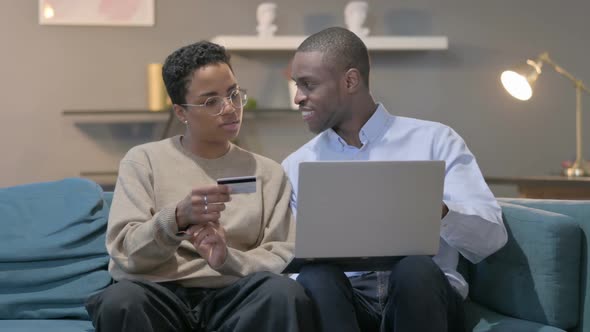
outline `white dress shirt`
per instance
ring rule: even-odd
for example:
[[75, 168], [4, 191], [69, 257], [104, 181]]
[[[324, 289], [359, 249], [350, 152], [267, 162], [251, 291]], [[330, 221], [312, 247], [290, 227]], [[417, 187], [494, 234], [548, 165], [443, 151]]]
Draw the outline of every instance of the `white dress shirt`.
[[359, 135], [362, 144], [361, 148], [348, 145], [334, 130], [329, 129], [319, 134], [285, 159], [282, 164], [293, 186], [291, 205], [295, 215], [297, 210], [298, 171], [300, 162], [326, 160], [442, 160], [446, 162], [443, 199], [449, 210], [448, 214], [441, 221], [441, 238], [439, 252], [433, 259], [445, 274], [453, 287], [466, 299], [469, 290], [467, 282], [457, 271], [459, 253], [473, 263], [477, 263], [501, 248], [507, 242], [507, 234], [501, 216], [501, 209], [484, 180], [475, 158], [459, 135], [449, 127], [439, 123], [391, 115], [380, 103], [377, 110], [362, 128]]

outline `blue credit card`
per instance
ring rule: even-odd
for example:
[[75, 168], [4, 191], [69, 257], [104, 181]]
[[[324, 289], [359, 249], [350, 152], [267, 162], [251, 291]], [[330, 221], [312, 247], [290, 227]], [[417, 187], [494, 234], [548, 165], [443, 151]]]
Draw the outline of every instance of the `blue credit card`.
[[253, 193], [256, 192], [256, 176], [243, 176], [239, 177], [230, 177], [217, 179], [217, 184], [226, 185], [231, 188], [231, 194]]

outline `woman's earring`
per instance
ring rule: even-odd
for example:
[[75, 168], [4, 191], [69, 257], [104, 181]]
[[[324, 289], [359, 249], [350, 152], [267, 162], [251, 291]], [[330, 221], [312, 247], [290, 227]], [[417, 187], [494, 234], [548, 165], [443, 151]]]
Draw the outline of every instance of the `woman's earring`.
[[188, 125], [188, 120], [184, 120], [183, 123], [186, 125]]

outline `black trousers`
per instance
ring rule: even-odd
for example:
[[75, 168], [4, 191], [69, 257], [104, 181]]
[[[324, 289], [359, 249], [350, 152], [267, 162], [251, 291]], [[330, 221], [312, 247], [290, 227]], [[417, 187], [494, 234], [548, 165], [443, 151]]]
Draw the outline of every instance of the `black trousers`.
[[260, 272], [248, 276], [227, 287], [219, 289], [185, 288], [173, 283], [157, 283], [146, 281], [123, 281], [113, 284], [103, 291], [89, 298], [86, 306], [97, 332], [135, 331], [139, 332], [223, 331], [317, 331], [314, 307], [304, 290], [298, 283], [286, 277], [266, 272]]
[[465, 324], [463, 299], [452, 287], [443, 273], [430, 257], [422, 256], [408, 256], [399, 261], [389, 272], [372, 272], [364, 275], [347, 278], [341, 269], [333, 265], [319, 264], [306, 265], [302, 269], [297, 279], [304, 287], [316, 304], [320, 317], [321, 331], [358, 332], [386, 331], [391, 332], [445, 332], [465, 332]]

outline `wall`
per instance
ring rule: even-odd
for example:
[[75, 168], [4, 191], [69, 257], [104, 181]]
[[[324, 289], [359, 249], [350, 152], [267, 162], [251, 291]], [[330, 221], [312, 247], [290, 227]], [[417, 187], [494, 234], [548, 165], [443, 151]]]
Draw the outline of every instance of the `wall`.
[[[590, 2], [581, 0], [564, 2], [525, 0], [468, 1], [381, 0], [370, 2], [369, 26], [374, 35], [448, 35], [450, 50], [442, 52], [377, 53], [373, 57], [372, 85], [375, 98], [383, 102], [392, 113], [443, 122], [452, 126], [465, 138], [486, 175], [541, 175], [559, 171], [560, 161], [573, 157], [575, 150], [574, 88], [548, 67], [539, 80], [535, 96], [528, 102], [518, 102], [507, 95], [498, 83], [499, 74], [503, 68], [548, 50], [555, 60], [580, 78], [590, 82], [590, 67], [586, 65], [590, 44], [584, 31], [590, 30], [587, 18]], [[64, 109], [139, 109], [147, 107], [145, 69], [149, 62], [160, 62], [173, 50], [188, 43], [220, 34], [254, 34], [256, 0], [233, 1], [156, 0], [156, 26], [147, 28], [42, 26], [37, 24], [37, 1], [3, 0], [0, 4], [0, 39], [2, 46], [0, 57], [0, 127], [1, 139], [0, 186], [76, 176], [82, 170], [114, 170], [125, 151], [133, 145], [158, 138], [163, 123], [128, 125], [81, 125], [61, 115]], [[234, 63], [240, 82], [264, 106], [279, 107], [287, 103], [288, 92], [280, 72], [291, 55], [235, 54]], [[278, 1], [278, 34], [309, 34], [327, 26], [344, 24], [342, 12], [346, 1]], [[278, 160], [309, 137], [295, 115], [277, 127], [256, 131], [266, 133], [253, 148]], [[590, 130], [590, 116], [585, 116], [584, 127]], [[512, 193], [502, 188], [493, 188], [499, 194]], [[585, 154], [590, 157], [590, 144], [585, 145]]]

